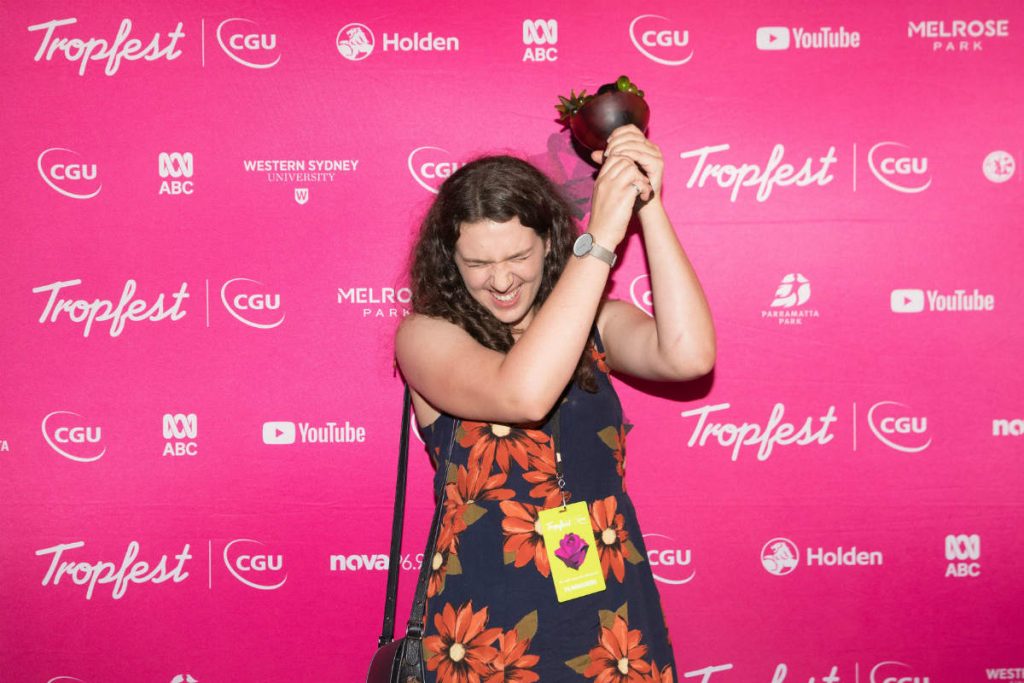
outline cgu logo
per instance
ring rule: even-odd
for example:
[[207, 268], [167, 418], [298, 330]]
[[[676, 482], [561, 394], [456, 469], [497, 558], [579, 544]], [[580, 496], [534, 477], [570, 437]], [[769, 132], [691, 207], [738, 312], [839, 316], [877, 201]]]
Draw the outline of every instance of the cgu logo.
[[630, 295], [635, 305], [650, 316], [653, 316], [653, 297], [650, 285], [650, 277], [645, 273], [634, 278], [630, 285]]
[[[885, 146], [894, 146], [898, 148], [908, 149], [908, 146], [897, 142], [882, 142], [873, 146], [869, 152], [868, 159], [869, 168], [878, 180], [891, 189], [904, 193], [917, 193], [925, 190], [931, 185], [931, 178], [926, 175], [928, 171], [928, 159], [924, 157], [886, 155], [885, 151], [878, 151]], [[906, 184], [902, 181], [909, 181], [914, 177], [925, 182], [916, 185]]]
[[96, 164], [84, 164], [72, 160], [81, 155], [69, 149], [56, 147], [44, 150], [37, 159], [37, 168], [44, 182], [58, 193], [71, 198], [83, 200], [95, 197], [102, 188], [102, 184], [95, 186], [98, 174]]
[[930, 683], [929, 677], [925, 676], [921, 676], [883, 675], [876, 677], [876, 673], [881, 667], [886, 666], [893, 665], [901, 667], [910, 668], [907, 664], [895, 661], [885, 661], [876, 665], [870, 670], [870, 683]]
[[233, 283], [240, 282], [254, 283], [263, 286], [261, 282], [247, 278], [235, 278], [226, 282], [221, 289], [221, 301], [230, 314], [242, 323], [252, 327], [263, 329], [270, 329], [276, 327], [282, 323], [285, 316], [283, 312], [275, 322], [258, 322], [251, 319], [242, 312], [259, 311], [275, 311], [280, 309], [280, 294], [270, 294], [245, 292], [229, 295], [228, 290]]
[[[657, 581], [673, 585], [681, 585], [687, 583], [695, 577], [695, 570], [691, 570], [688, 576], [683, 577], [675, 567], [685, 567], [691, 565], [692, 560], [691, 551], [678, 548], [654, 548], [648, 547], [647, 557], [652, 569], [653, 576]], [[664, 539], [669, 542], [674, 542], [670, 537], [655, 533], [648, 533], [643, 535], [644, 539], [653, 538]], [[657, 545], [657, 541], [653, 544], [645, 541], [648, 546]]]
[[272, 555], [261, 553], [242, 553], [234, 554], [230, 552], [234, 545], [240, 543], [251, 543], [260, 546], [265, 546], [262, 542], [251, 539], [236, 539], [226, 545], [223, 554], [225, 565], [230, 573], [243, 584], [259, 590], [275, 590], [283, 586], [287, 579], [287, 573], [278, 583], [260, 582], [259, 579], [265, 579], [268, 572], [281, 572], [283, 568], [283, 555]]
[[[276, 49], [276, 34], [231, 32], [224, 41], [225, 26], [231, 22], [242, 22], [255, 25], [254, 21], [243, 18], [229, 18], [219, 24], [216, 32], [218, 42], [226, 54], [235, 61], [247, 67], [257, 69], [266, 69], [275, 66], [280, 60], [280, 53], [272, 61], [254, 62], [242, 58], [239, 53], [247, 57], [250, 52], [267, 52]], [[269, 59], [271, 55], [267, 55], [264, 59]]]
[[422, 187], [432, 193], [436, 194], [441, 183], [463, 164], [451, 161], [420, 161], [419, 157], [426, 156], [419, 153], [425, 150], [433, 150], [449, 156], [449, 151], [442, 148], [429, 146], [424, 146], [415, 149], [410, 154], [407, 162], [409, 170], [414, 180]]
[[915, 453], [923, 451], [931, 444], [931, 438], [919, 445], [909, 445], [896, 443], [900, 441], [921, 441], [917, 439], [890, 438], [900, 435], [904, 436], [914, 434], [923, 435], [927, 433], [927, 417], [894, 416], [876, 417], [875, 412], [883, 406], [897, 406], [908, 409], [910, 408], [904, 404], [891, 401], [882, 401], [873, 405], [868, 412], [868, 423], [872, 431], [881, 442], [893, 449], [908, 453]]
[[[680, 31], [675, 29], [659, 28], [649, 28], [654, 24], [658, 26], [658, 22], [651, 22], [652, 19], [667, 22], [668, 18], [658, 15], [649, 14], [638, 16], [631, 21], [629, 28], [630, 37], [634, 47], [649, 59], [657, 63], [668, 66], [677, 66], [687, 63], [693, 56], [692, 48], [684, 57], [679, 49], [689, 46], [689, 34], [687, 30]], [[661, 56], [652, 53], [651, 49], [658, 52]]]
[[104, 455], [106, 450], [105, 446], [95, 455], [82, 455], [81, 452], [95, 451], [95, 448], [83, 448], [85, 444], [100, 445], [102, 437], [101, 428], [97, 426], [85, 426], [61, 424], [55, 424], [62, 422], [66, 423], [70, 420], [57, 416], [70, 416], [82, 418], [80, 414], [68, 411], [55, 411], [44, 417], [42, 424], [42, 433], [49, 446], [59, 454], [71, 460], [79, 462], [94, 462]]

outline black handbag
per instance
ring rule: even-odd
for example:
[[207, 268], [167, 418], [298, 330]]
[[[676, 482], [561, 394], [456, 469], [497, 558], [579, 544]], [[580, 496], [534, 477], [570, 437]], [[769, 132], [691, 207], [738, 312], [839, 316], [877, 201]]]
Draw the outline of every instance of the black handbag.
[[[405, 385], [397, 478], [383, 627], [378, 642], [378, 648], [371, 661], [366, 681], [370, 683], [422, 683], [425, 679], [424, 662], [422, 658], [422, 639], [425, 623], [426, 591], [438, 534], [443, 514], [446, 486], [439, 492], [426, 548], [421, 565], [415, 594], [404, 637], [394, 641], [394, 629], [407, 475], [409, 431], [411, 416], [411, 392]], [[447, 472], [459, 423], [455, 421], [443, 468]]]

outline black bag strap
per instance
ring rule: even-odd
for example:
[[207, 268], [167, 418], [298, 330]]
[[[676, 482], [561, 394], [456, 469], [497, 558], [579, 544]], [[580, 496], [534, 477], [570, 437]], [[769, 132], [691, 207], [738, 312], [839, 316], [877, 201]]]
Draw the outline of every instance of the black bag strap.
[[378, 648], [393, 641], [398, 582], [400, 567], [400, 555], [404, 518], [404, 508], [407, 476], [409, 432], [411, 413], [411, 395], [409, 387], [405, 384], [401, 425], [399, 456], [392, 529], [392, 537], [389, 555], [387, 586], [382, 632], [378, 640]]
[[[392, 539], [389, 556], [388, 575], [383, 627], [378, 640], [378, 648], [393, 642], [398, 583], [401, 561], [400, 554], [404, 521], [404, 507], [407, 485], [409, 430], [411, 423], [411, 391], [406, 383], [404, 392], [399, 455], [392, 529]], [[421, 638], [427, 586], [429, 579], [430, 567], [436, 544], [436, 539], [443, 510], [446, 488], [443, 484], [436, 507], [426, 550], [421, 566], [412, 611], [406, 633], [406, 637]], [[444, 460], [444, 471], [446, 476], [459, 424], [458, 419], [453, 425], [452, 438]], [[410, 648], [419, 651], [418, 647]]]

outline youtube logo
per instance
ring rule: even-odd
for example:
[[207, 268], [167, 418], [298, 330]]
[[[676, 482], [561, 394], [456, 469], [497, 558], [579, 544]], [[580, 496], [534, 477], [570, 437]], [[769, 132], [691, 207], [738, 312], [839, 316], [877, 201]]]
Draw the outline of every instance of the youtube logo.
[[775, 26], [773, 27], [758, 27], [756, 35], [756, 45], [759, 50], [784, 50], [790, 48], [790, 33], [788, 28]]
[[262, 435], [264, 444], [273, 445], [283, 445], [294, 444], [296, 439], [296, 428], [294, 423], [287, 421], [272, 421], [263, 423]]
[[892, 311], [898, 313], [916, 313], [924, 311], [925, 300], [924, 291], [919, 289], [894, 289], [891, 293], [891, 298], [890, 303]]

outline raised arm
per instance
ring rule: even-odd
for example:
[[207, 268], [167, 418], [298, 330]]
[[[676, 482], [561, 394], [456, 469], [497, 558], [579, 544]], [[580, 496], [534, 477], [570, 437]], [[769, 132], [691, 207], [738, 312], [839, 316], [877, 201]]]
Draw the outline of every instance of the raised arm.
[[611, 157], [621, 155], [641, 165], [652, 183], [654, 195], [638, 213], [643, 233], [653, 298], [654, 318], [648, 316], [634, 306], [620, 301], [609, 301], [603, 306], [598, 318], [598, 327], [606, 348], [607, 362], [612, 369], [641, 378], [656, 380], [687, 380], [706, 374], [714, 366], [716, 355], [716, 337], [710, 310], [700, 283], [675, 233], [661, 200], [663, 162], [660, 150], [633, 125], [615, 130], [609, 141], [608, 152]]

